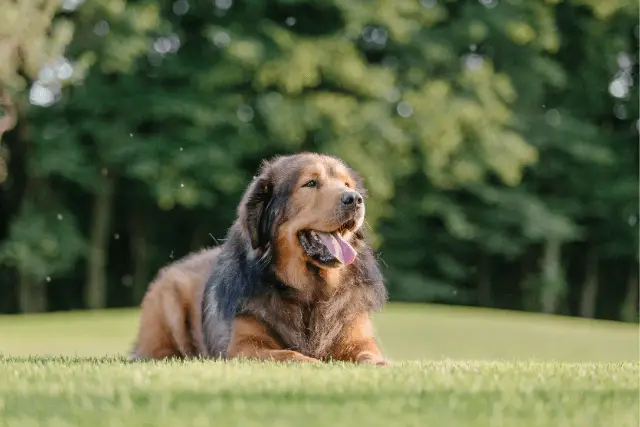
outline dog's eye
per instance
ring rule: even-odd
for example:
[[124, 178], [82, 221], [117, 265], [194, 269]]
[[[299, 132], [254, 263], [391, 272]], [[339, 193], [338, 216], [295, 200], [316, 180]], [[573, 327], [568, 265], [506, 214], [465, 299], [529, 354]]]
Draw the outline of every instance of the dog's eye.
[[351, 188], [350, 184], [347, 182], [345, 182], [345, 184], [347, 188]]
[[311, 180], [307, 182], [302, 186], [305, 187], [309, 187], [311, 188], [316, 187], [318, 186], [318, 182], [315, 180]]

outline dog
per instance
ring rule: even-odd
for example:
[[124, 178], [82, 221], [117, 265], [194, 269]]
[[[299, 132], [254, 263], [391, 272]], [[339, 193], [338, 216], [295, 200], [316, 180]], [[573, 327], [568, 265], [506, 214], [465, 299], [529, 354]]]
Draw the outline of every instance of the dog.
[[189, 255], [159, 270], [142, 300], [139, 330], [131, 355], [133, 359], [153, 359], [203, 357], [221, 359], [238, 358], [287, 362], [318, 362], [338, 361], [385, 366], [391, 364], [381, 353], [372, 324], [371, 315], [382, 308], [388, 298], [383, 276], [373, 249], [366, 241], [364, 230], [366, 192], [360, 175], [339, 158], [322, 154], [304, 152], [264, 160], [252, 181], [245, 191], [236, 212], [237, 216], [222, 244]]

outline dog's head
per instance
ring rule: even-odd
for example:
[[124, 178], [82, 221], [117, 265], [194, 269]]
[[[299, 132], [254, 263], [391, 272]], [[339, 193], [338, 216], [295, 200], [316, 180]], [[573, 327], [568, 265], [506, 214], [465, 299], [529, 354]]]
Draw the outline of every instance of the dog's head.
[[290, 156], [279, 157], [269, 162], [265, 162], [247, 190], [239, 207], [239, 219], [251, 242], [252, 250], [264, 253], [271, 250], [277, 275], [292, 285], [304, 286], [308, 281], [308, 267], [313, 266], [326, 274], [330, 271], [336, 272], [356, 261], [363, 242], [362, 228], [365, 216], [365, 191], [360, 176], [342, 161], [334, 157], [310, 153], [302, 153]]

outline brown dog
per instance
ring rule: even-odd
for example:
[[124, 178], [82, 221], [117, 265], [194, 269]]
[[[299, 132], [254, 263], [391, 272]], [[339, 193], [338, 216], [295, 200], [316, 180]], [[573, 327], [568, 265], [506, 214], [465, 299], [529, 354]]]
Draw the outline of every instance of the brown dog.
[[335, 360], [382, 365], [387, 365], [375, 341], [370, 315], [384, 304], [387, 294], [377, 261], [362, 232], [365, 214], [364, 190], [361, 178], [338, 158], [310, 153], [301, 153], [264, 162], [258, 175], [248, 187], [237, 211], [238, 216], [222, 245], [193, 254], [162, 269], [150, 287], [142, 302], [140, 329], [132, 354], [135, 359], [200, 356], [226, 358], [240, 357], [258, 359], [308, 361]]

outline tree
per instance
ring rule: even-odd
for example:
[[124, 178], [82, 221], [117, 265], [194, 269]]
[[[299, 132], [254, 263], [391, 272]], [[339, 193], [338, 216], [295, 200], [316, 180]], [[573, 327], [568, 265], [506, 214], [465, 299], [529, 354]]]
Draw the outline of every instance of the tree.
[[[6, 163], [9, 152], [2, 146], [2, 135], [13, 129], [16, 124], [19, 113], [24, 110], [24, 97], [29, 81], [39, 73], [43, 65], [59, 56], [73, 35], [73, 26], [65, 19], [53, 19], [59, 7], [59, 2], [55, 0], [28, 1], [18, 0], [3, 5], [3, 13], [0, 17], [0, 55], [3, 59], [0, 64], [0, 185], [8, 175]], [[40, 89], [36, 86], [31, 90], [35, 93]]]
[[[545, 85], [558, 83], [562, 78], [561, 70], [545, 58], [559, 46], [553, 20], [553, 5], [538, 3], [501, 3], [497, 8], [495, 2], [426, 2], [422, 11], [407, 11], [397, 29], [389, 31], [404, 35], [405, 44], [394, 41], [378, 49], [377, 58], [397, 68], [400, 75], [399, 88], [404, 92], [398, 103], [399, 120], [412, 137], [415, 163], [411, 174], [398, 185], [399, 200], [410, 199], [407, 206], [398, 207], [399, 212], [411, 211], [410, 221], [398, 222], [396, 217], [391, 218], [385, 253], [390, 254], [398, 247], [412, 247], [416, 257], [405, 257], [406, 249], [389, 259], [389, 263], [397, 266], [391, 274], [398, 283], [410, 279], [413, 294], [436, 300], [491, 303], [490, 266], [495, 257], [513, 257], [524, 253], [527, 241], [524, 235], [532, 219], [527, 217], [530, 208], [548, 217], [548, 221], [557, 221], [544, 205], [515, 188], [521, 182], [524, 172], [536, 164], [538, 153], [519, 125], [534, 103], [540, 101]], [[480, 289], [464, 291], [463, 285], [476, 277], [482, 284]], [[409, 34], [401, 33], [404, 28], [417, 29]], [[401, 297], [408, 290], [404, 287], [396, 296]], [[478, 248], [464, 250], [461, 244]], [[421, 232], [416, 225], [425, 224]]]
[[[105, 305], [105, 260], [104, 247], [109, 224], [109, 205], [113, 192], [113, 182], [110, 175], [101, 173], [100, 167], [94, 169], [86, 162], [89, 158], [79, 141], [70, 139], [75, 132], [57, 112], [61, 105], [51, 106], [61, 93], [64, 82], [73, 84], [81, 80], [97, 58], [97, 65], [105, 72], [126, 72], [137, 56], [146, 50], [145, 34], [157, 25], [157, 15], [152, 6], [129, 6], [122, 0], [106, 0], [85, 5], [67, 18], [60, 20], [69, 26], [71, 21], [77, 20], [78, 26], [74, 43], [67, 47], [68, 38], [57, 44], [59, 50], [47, 56], [49, 63], [42, 65], [32, 60], [27, 64], [31, 66], [44, 65], [37, 73], [38, 77], [31, 89], [30, 102], [36, 106], [51, 109], [43, 111], [23, 108], [19, 118], [17, 130], [10, 135], [9, 148], [23, 163], [11, 165], [20, 176], [9, 183], [16, 209], [8, 235], [0, 250], [0, 260], [17, 269], [20, 282], [21, 309], [31, 311], [44, 309], [46, 287], [45, 278], [68, 271], [84, 251], [85, 245], [72, 214], [64, 208], [63, 197], [54, 190], [52, 184], [60, 177], [95, 192], [94, 222], [88, 245], [89, 263], [87, 306], [97, 308]], [[108, 19], [116, 31], [109, 41], [100, 40]], [[19, 52], [43, 42], [27, 40], [25, 46], [17, 45], [14, 49]], [[43, 248], [42, 234], [47, 234], [51, 243], [47, 248]], [[50, 7], [40, 22], [46, 30], [45, 18], [54, 12]], [[34, 230], [40, 228], [38, 233], [23, 230], [31, 223]], [[62, 48], [74, 61], [62, 56]], [[50, 219], [55, 214], [60, 223]], [[58, 213], [48, 213], [54, 207]]]

